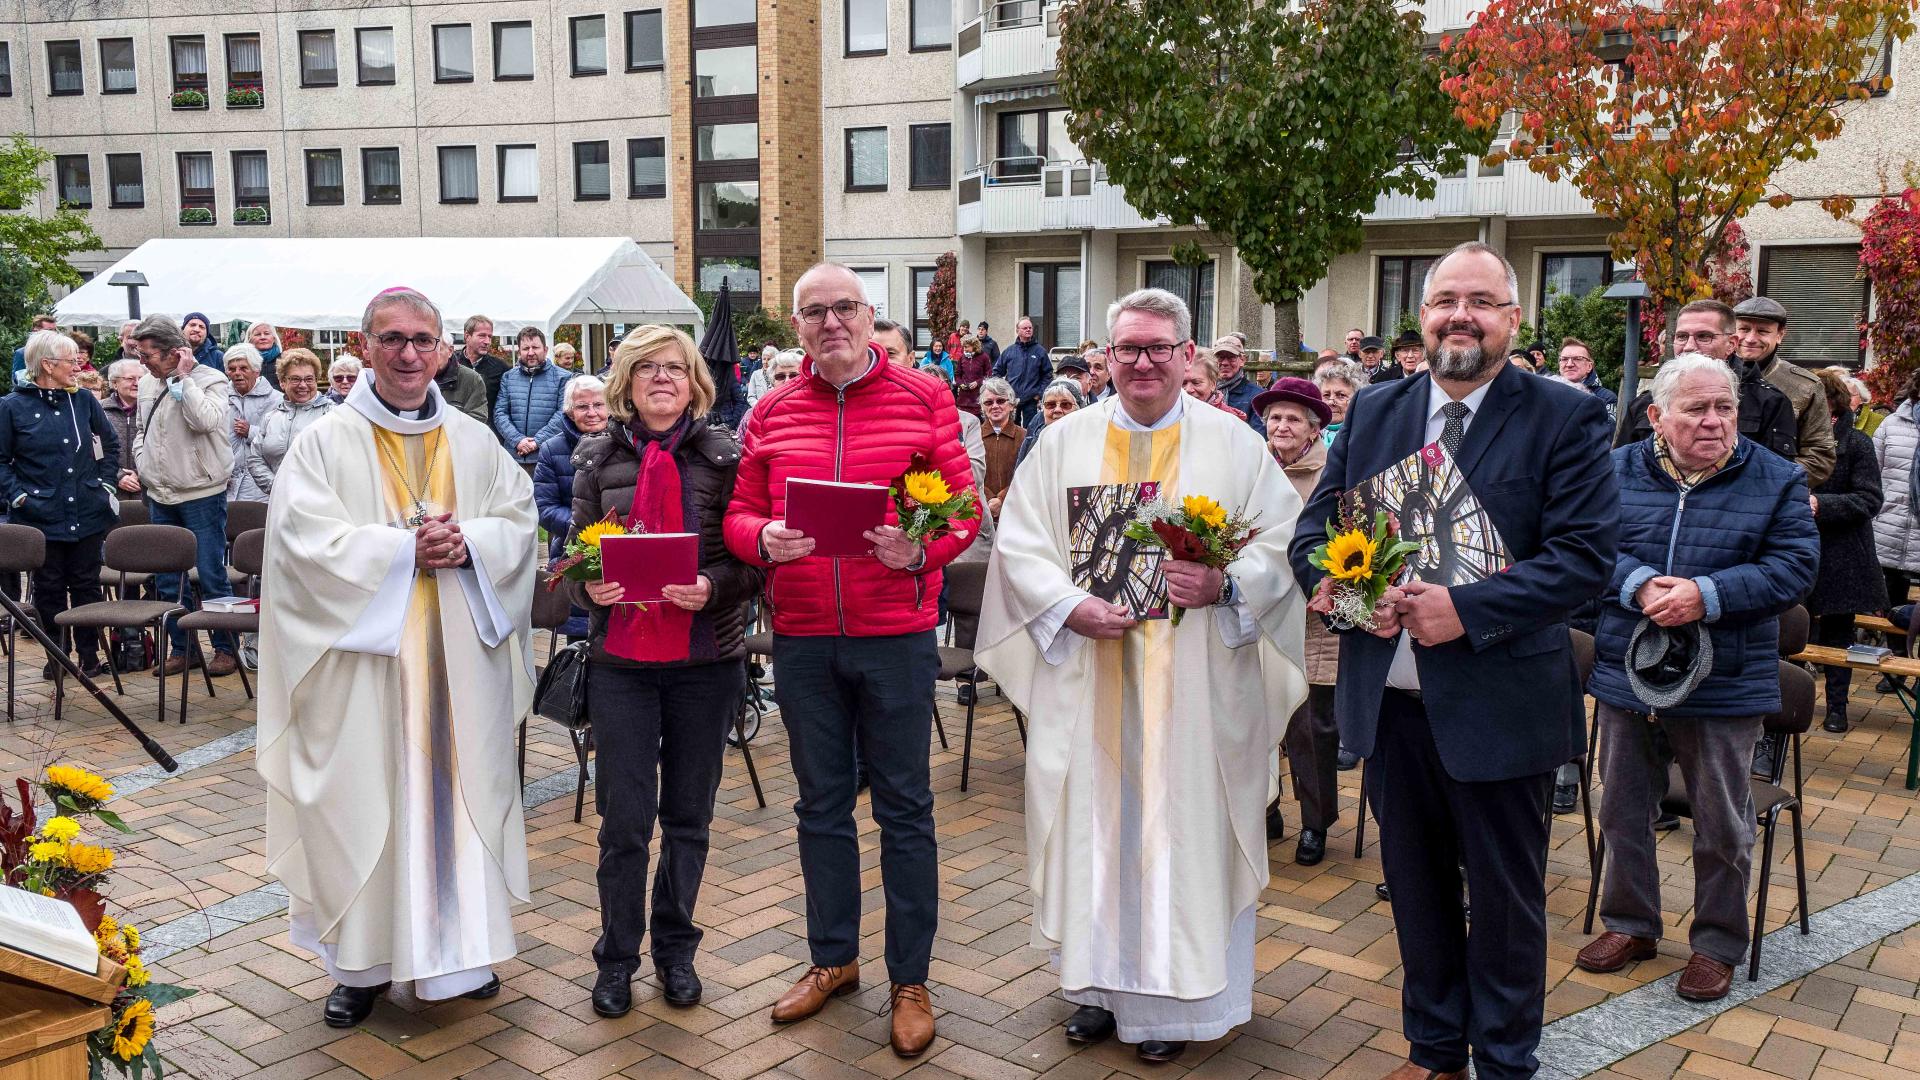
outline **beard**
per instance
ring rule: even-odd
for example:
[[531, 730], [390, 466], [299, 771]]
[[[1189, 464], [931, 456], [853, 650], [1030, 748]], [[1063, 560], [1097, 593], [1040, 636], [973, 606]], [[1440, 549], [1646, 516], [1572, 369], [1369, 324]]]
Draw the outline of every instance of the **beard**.
[[[1499, 352], [1490, 352], [1483, 347], [1483, 335], [1479, 326], [1473, 324], [1450, 323], [1442, 332], [1429, 358], [1430, 371], [1435, 377], [1455, 381], [1472, 381], [1482, 375], [1495, 363], [1503, 361]], [[1448, 346], [1444, 339], [1451, 334], [1472, 335], [1476, 344], [1463, 348]]]

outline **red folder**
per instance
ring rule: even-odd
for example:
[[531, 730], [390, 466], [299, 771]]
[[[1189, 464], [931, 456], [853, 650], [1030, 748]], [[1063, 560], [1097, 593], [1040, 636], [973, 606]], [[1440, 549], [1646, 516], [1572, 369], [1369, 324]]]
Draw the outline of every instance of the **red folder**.
[[831, 557], [866, 557], [871, 555], [873, 545], [863, 537], [863, 532], [885, 525], [889, 499], [887, 486], [791, 478], [786, 481], [785, 525], [817, 541], [813, 555]]
[[658, 533], [603, 537], [601, 543], [602, 577], [625, 587], [622, 603], [651, 603], [665, 600], [661, 589], [667, 585], [694, 585], [698, 579], [699, 535], [692, 533]]

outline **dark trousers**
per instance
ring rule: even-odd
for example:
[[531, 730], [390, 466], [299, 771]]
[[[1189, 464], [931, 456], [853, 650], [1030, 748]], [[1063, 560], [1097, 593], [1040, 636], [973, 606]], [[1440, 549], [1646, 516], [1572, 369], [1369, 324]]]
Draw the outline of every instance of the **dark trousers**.
[[1890, 605], [1896, 607], [1910, 602], [1910, 589], [1916, 578], [1920, 576], [1898, 568], [1882, 565], [1883, 573], [1886, 582]]
[[[196, 568], [200, 582], [197, 596], [206, 598], [232, 596], [226, 561], [226, 504], [224, 492], [172, 505], [147, 499], [151, 523], [181, 526], [193, 532], [196, 538]], [[179, 596], [181, 573], [155, 574], [154, 583], [161, 599], [172, 602]], [[211, 633], [215, 650], [238, 656], [233, 635], [224, 630]], [[176, 654], [184, 654], [188, 647], [186, 634], [169, 620], [171, 646]], [[189, 611], [199, 608], [194, 589], [188, 588], [185, 605]]]
[[[42, 627], [66, 647], [69, 635], [55, 626], [55, 617], [69, 607], [69, 601], [75, 607], [100, 601], [104, 594], [99, 582], [105, 531], [73, 541], [47, 540], [45, 563], [32, 573], [32, 601]], [[96, 660], [99, 654], [99, 632], [92, 628], [80, 628], [71, 634], [81, 662]]]
[[[1381, 851], [1403, 963], [1403, 1027], [1413, 1063], [1436, 1072], [1465, 1069], [1470, 1055], [1482, 1080], [1531, 1077], [1539, 1066], [1535, 1054], [1543, 1018], [1546, 943], [1544, 874], [1551, 772], [1488, 783], [1452, 780], [1441, 763], [1421, 700], [1389, 688], [1383, 698], [1368, 787], [1380, 823]], [[1460, 868], [1464, 864], [1473, 913], [1470, 930], [1462, 910]]]
[[774, 636], [775, 697], [788, 733], [797, 787], [798, 846], [805, 885], [811, 963], [841, 967], [857, 960], [861, 909], [860, 854], [853, 815], [856, 801], [855, 755], [868, 771], [874, 817], [880, 828], [882, 884], [886, 908], [885, 958], [892, 983], [925, 983], [938, 916], [938, 862], [928, 761], [933, 685], [939, 666], [934, 632], [882, 637]]
[[1301, 807], [1301, 827], [1325, 834], [1338, 818], [1337, 759], [1339, 737], [1334, 708], [1335, 686], [1309, 685], [1307, 698], [1291, 719], [1283, 744], [1296, 795]]
[[1019, 402], [1016, 406], [1016, 414], [1017, 422], [1023, 429], [1031, 431], [1034, 423], [1039, 414], [1040, 399], [1037, 397]]
[[[1813, 639], [1816, 644], [1844, 649], [1854, 642], [1854, 613], [1839, 613], [1822, 615], [1817, 618]], [[1838, 665], [1824, 666], [1826, 710], [1829, 715], [1846, 715], [1851, 679], [1851, 669]]]
[[[600, 969], [635, 970], [643, 932], [652, 931], [651, 953], [656, 967], [693, 962], [702, 933], [692, 918], [709, 850], [709, 829], [724, 760], [725, 736], [744, 689], [744, 664], [734, 660], [697, 665], [644, 669], [594, 665], [588, 677], [588, 702], [595, 744], [597, 812], [601, 815], [597, 879], [604, 927], [593, 956]], [[661, 834], [660, 864], [654, 875], [650, 924], [647, 903], [648, 852], [657, 818]]]

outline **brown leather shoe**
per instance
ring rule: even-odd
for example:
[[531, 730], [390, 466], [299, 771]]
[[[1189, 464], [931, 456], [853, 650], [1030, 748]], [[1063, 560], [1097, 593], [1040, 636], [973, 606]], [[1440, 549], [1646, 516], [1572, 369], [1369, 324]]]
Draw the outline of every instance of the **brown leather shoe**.
[[1704, 1002], [1717, 1000], [1727, 995], [1730, 989], [1733, 971], [1732, 967], [1699, 953], [1694, 953], [1680, 978], [1676, 990], [1679, 996], [1690, 1001]]
[[913, 1058], [923, 1053], [935, 1038], [935, 1022], [928, 991], [924, 984], [895, 984], [891, 988], [890, 1007], [892, 1014], [890, 1042], [896, 1055], [905, 1058]]
[[222, 677], [234, 674], [239, 669], [238, 659], [232, 653], [216, 651], [207, 665], [207, 670], [210, 675], [216, 677]]
[[1631, 963], [1652, 958], [1657, 955], [1657, 943], [1655, 939], [1636, 937], [1617, 932], [1608, 931], [1601, 934], [1578, 952], [1575, 965], [1587, 972], [1605, 974], [1618, 972]]
[[857, 961], [846, 966], [834, 967], [812, 966], [789, 991], [776, 1002], [771, 1013], [771, 1019], [776, 1023], [789, 1023], [810, 1017], [819, 1012], [831, 997], [844, 996], [859, 990], [859, 970]]
[[1446, 1071], [1429, 1070], [1410, 1061], [1403, 1064], [1388, 1074], [1385, 1080], [1465, 1080], [1466, 1070]]
[[199, 667], [199, 658], [195, 655], [176, 653], [169, 657], [164, 666], [158, 673], [167, 676], [177, 675], [191, 667]]

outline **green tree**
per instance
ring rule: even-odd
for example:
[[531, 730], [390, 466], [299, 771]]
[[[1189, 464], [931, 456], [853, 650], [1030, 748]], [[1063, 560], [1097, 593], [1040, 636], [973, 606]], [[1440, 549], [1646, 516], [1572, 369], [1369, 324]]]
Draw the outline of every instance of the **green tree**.
[[76, 252], [102, 250], [104, 246], [89, 225], [84, 212], [62, 207], [50, 216], [42, 217], [27, 209], [48, 183], [39, 170], [53, 159], [51, 154], [30, 142], [26, 136], [15, 133], [9, 141], [0, 142], [0, 247], [37, 273], [46, 283], [78, 287], [82, 280], [67, 260]]
[[[23, 345], [31, 329], [31, 320], [35, 314], [46, 311], [52, 303], [44, 280], [28, 263], [13, 252], [0, 250], [0, 355], [10, 358], [13, 350]], [[0, 365], [0, 391], [11, 391], [12, 366], [10, 359]]]
[[1216, 232], [1233, 242], [1251, 271], [1256, 295], [1276, 307], [1275, 341], [1298, 341], [1297, 299], [1324, 275], [1331, 258], [1362, 246], [1363, 220], [1384, 193], [1431, 196], [1438, 176], [1461, 168], [1468, 153], [1485, 145], [1456, 116], [1436, 62], [1425, 56], [1421, 12], [1400, 10], [1393, 0], [1306, 0], [1300, 5], [1223, 0], [1139, 3], [1135, 0], [1075, 0], [1062, 10], [1058, 63], [1060, 92], [1070, 111], [1069, 129], [1080, 150], [1101, 162], [1138, 211]]
[[1605, 287], [1596, 287], [1584, 295], [1555, 292], [1542, 311], [1539, 338], [1548, 344], [1551, 364], [1557, 356], [1561, 341], [1567, 337], [1577, 338], [1588, 344], [1598, 377], [1605, 386], [1617, 388], [1624, 357], [1626, 328], [1625, 303], [1604, 298]]

